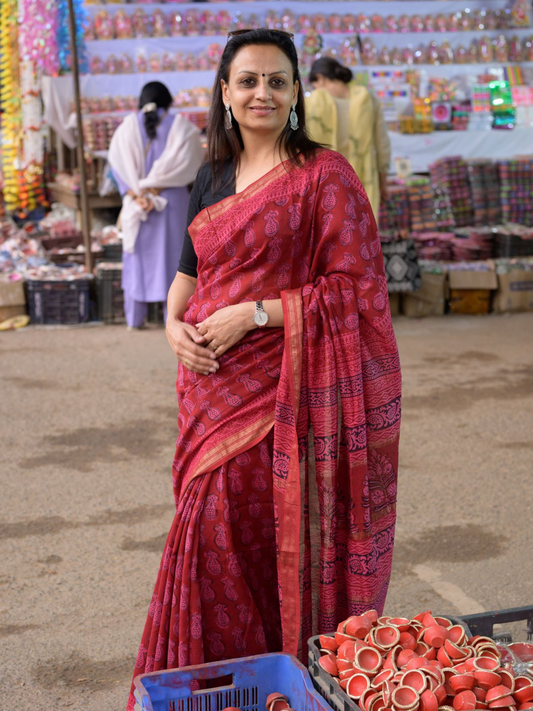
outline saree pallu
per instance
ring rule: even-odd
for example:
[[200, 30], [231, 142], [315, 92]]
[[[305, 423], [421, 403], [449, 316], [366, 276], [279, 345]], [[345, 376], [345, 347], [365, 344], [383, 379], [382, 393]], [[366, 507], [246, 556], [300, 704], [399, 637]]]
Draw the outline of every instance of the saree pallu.
[[390, 576], [395, 522], [401, 383], [399, 359], [390, 316], [379, 236], [366, 194], [349, 163], [336, 152], [324, 150], [301, 166], [286, 161], [242, 192], [200, 212], [189, 229], [198, 257], [198, 283], [183, 320], [195, 325], [220, 308], [245, 301], [283, 299], [284, 328], [256, 329], [220, 358], [219, 372], [204, 377], [178, 367], [179, 434], [173, 468], [173, 485], [177, 510], [165, 548], [134, 674], [155, 670], [282, 649], [304, 658], [306, 638], [317, 632], [331, 631], [342, 618], [374, 607], [382, 611]]

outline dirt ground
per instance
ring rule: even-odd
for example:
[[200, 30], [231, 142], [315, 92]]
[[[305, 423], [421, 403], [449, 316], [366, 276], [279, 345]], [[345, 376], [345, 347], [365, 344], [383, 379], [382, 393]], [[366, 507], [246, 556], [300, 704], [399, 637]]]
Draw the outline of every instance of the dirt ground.
[[[72, 710], [79, 711], [124, 711], [134, 661], [165, 537], [173, 516], [170, 467], [176, 434], [175, 361], [161, 328], [132, 333], [120, 326], [28, 330], [0, 335], [0, 485], [0, 619], [1, 659], [0, 708], [4, 711]], [[386, 612], [396, 615], [412, 614], [428, 608], [441, 614], [465, 613], [533, 604], [533, 557], [531, 553], [533, 504], [533, 313], [510, 316], [448, 317], [415, 321], [400, 318], [395, 321], [403, 365], [404, 395], [398, 523], [394, 568]]]

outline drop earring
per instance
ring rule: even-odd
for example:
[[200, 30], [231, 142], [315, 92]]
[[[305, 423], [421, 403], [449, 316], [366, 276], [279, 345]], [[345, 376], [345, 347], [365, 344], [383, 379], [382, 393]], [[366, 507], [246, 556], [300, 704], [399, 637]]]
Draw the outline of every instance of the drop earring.
[[232, 129], [232, 117], [230, 109], [230, 104], [228, 103], [226, 104], [225, 105], [225, 121], [224, 126], [227, 131]]
[[290, 124], [291, 129], [294, 131], [298, 130], [299, 127], [298, 116], [295, 110], [296, 106], [297, 105], [293, 105], [290, 114], [289, 118]]

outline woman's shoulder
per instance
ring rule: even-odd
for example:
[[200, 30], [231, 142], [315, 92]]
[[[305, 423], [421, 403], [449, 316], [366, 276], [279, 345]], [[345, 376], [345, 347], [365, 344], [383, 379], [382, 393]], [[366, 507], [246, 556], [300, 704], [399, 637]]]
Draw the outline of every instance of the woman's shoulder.
[[353, 168], [346, 158], [339, 153], [331, 149], [321, 148], [316, 151], [314, 157], [309, 160], [306, 165], [310, 171], [312, 171], [319, 184], [328, 176], [337, 175], [341, 183], [347, 188], [355, 188], [356, 190], [363, 191], [361, 183]]
[[355, 172], [346, 158], [336, 151], [325, 148], [319, 148], [315, 153], [314, 157], [311, 159], [315, 166], [323, 170], [343, 172], [348, 172], [355, 175]]

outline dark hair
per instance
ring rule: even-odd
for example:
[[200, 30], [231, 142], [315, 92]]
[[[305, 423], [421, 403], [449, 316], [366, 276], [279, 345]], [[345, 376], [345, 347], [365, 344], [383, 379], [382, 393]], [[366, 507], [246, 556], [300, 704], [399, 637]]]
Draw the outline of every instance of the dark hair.
[[[159, 108], [168, 109], [173, 101], [172, 95], [166, 86], [163, 83], [156, 81], [145, 84], [141, 92], [139, 100], [139, 107], [140, 111], [147, 103], [154, 103]], [[156, 138], [156, 128], [160, 121], [156, 110], [144, 113], [144, 124], [149, 139], [152, 140]]]
[[299, 88], [295, 110], [298, 117], [298, 129], [294, 132], [288, 123], [279, 138], [280, 155], [283, 149], [293, 161], [309, 158], [321, 146], [307, 136], [305, 121], [305, 103], [301, 79], [299, 73], [297, 52], [293, 41], [288, 34], [266, 29], [257, 29], [232, 37], [226, 45], [219, 64], [214, 85], [207, 129], [207, 140], [209, 161], [211, 165], [215, 185], [219, 183], [219, 170], [226, 161], [231, 160], [235, 169], [239, 166], [241, 152], [244, 147], [238, 123], [233, 118], [233, 128], [227, 131], [224, 126], [225, 112], [221, 81], [228, 83], [231, 65], [238, 52], [244, 47], [252, 45], [272, 45], [277, 47], [285, 54], [292, 64], [294, 82], [299, 81]]
[[330, 80], [337, 80], [347, 84], [353, 79], [353, 73], [349, 68], [344, 66], [332, 57], [324, 56], [315, 61], [312, 66], [309, 76], [309, 81], [312, 83], [318, 80], [318, 75], [321, 75]]

